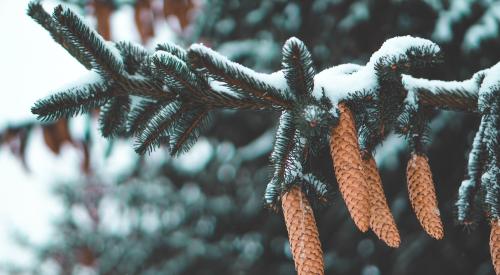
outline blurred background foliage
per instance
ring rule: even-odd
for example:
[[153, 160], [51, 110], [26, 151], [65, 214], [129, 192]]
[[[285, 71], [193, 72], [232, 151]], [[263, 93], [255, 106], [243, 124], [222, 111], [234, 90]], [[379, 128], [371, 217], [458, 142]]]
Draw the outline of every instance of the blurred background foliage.
[[[132, 146], [128, 140], [102, 143], [96, 129], [96, 117], [91, 115], [77, 122], [64, 120], [42, 125], [35, 122], [12, 123], [0, 130], [0, 150], [10, 150], [26, 167], [26, 147], [33, 132], [41, 129], [45, 146], [57, 155], [66, 144], [81, 154], [79, 180], [58, 180], [54, 192], [64, 210], [54, 223], [55, 236], [42, 245], [31, 243], [27, 236], [18, 236], [19, 244], [33, 252], [38, 260], [31, 266], [5, 264], [2, 269], [12, 274], [294, 274], [294, 269], [282, 215], [264, 207], [263, 195], [270, 173], [268, 158], [273, 142], [276, 119], [275, 113], [220, 111], [214, 118], [209, 128], [190, 152], [178, 159], [171, 159], [163, 148], [149, 156], [142, 157], [119, 152]], [[218, 0], [63, 0], [79, 10], [107, 40], [112, 40], [116, 31], [137, 33], [138, 41], [151, 48], [164, 37], [158, 21], [166, 21], [173, 34], [168, 39], [185, 46], [197, 42], [202, 42], [234, 60], [262, 72], [279, 70], [282, 43], [291, 36], [299, 37], [310, 48], [317, 71], [342, 63], [365, 63], [387, 38], [408, 34], [433, 40], [442, 47], [445, 63], [425, 76], [448, 80], [469, 78], [476, 70], [494, 65], [500, 58], [500, 1], [432, 0], [421, 1], [407, 0], [354, 1], [350, 0], [266, 1]], [[325, 256], [326, 274], [493, 274], [488, 248], [488, 227], [483, 220], [466, 228], [455, 225], [454, 204], [460, 183], [465, 174], [466, 160], [479, 117], [469, 114], [443, 112], [436, 115], [432, 124], [432, 139], [428, 152], [445, 229], [445, 238], [440, 241], [433, 240], [423, 232], [408, 202], [405, 173], [408, 151], [402, 139], [392, 134], [377, 151], [376, 157], [389, 203], [401, 233], [402, 243], [399, 249], [388, 248], [372, 233], [362, 234], [355, 228], [339, 195], [335, 194], [328, 206], [317, 206], [315, 213]], [[124, 8], [133, 9], [133, 30], [110, 25], [110, 16]], [[328, 152], [323, 152], [313, 163], [329, 183], [336, 185]], [[114, 162], [124, 158], [133, 158], [126, 168], [109, 174], [104, 161], [112, 156]], [[71, 130], [78, 124], [81, 131]]]

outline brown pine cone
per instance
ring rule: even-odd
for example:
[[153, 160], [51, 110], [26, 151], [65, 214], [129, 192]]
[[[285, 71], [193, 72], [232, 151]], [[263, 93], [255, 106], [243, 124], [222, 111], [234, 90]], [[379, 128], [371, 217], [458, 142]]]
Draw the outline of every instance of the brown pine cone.
[[335, 174], [338, 182], [340, 191], [346, 204], [352, 218], [357, 226], [362, 232], [366, 232], [369, 228], [370, 220], [370, 212], [369, 195], [367, 190], [363, 168], [364, 166], [361, 159], [354, 119], [353, 114], [345, 104], [340, 103], [338, 107], [340, 112], [339, 122], [336, 127], [332, 127], [330, 135], [330, 150], [333, 161]]
[[495, 272], [498, 275], [500, 275], [500, 224], [498, 220], [494, 220], [491, 225], [490, 244], [490, 252]]
[[288, 191], [282, 195], [282, 206], [287, 230], [292, 253], [298, 275], [315, 274], [324, 274], [324, 270], [323, 255], [317, 227], [312, 209], [306, 196], [298, 186], [294, 186]]
[[434, 184], [432, 178], [432, 174], [429, 166], [427, 156], [413, 153], [408, 163], [407, 170], [407, 177], [409, 197], [413, 208], [419, 221], [426, 232], [432, 237], [436, 239], [441, 239], [444, 234], [442, 222], [440, 218], [440, 213], [438, 208]]
[[367, 159], [363, 159], [365, 176], [370, 197], [370, 226], [374, 233], [390, 247], [399, 247], [400, 243], [400, 235], [391, 212], [388, 206], [382, 185], [381, 179], [374, 158], [370, 155]]

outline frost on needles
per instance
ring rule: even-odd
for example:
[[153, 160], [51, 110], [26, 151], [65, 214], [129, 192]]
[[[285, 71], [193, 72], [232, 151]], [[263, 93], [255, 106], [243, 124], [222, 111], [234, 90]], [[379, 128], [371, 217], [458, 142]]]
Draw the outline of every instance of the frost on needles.
[[375, 147], [393, 131], [407, 138], [413, 156], [425, 157], [425, 145], [428, 141], [428, 123], [435, 110], [450, 110], [478, 113], [482, 118], [469, 157], [468, 174], [458, 192], [457, 210], [459, 223], [472, 223], [473, 211], [485, 213], [491, 222], [500, 219], [499, 150], [500, 63], [491, 68], [480, 71], [464, 81], [447, 81], [416, 78], [411, 75], [442, 63], [440, 48], [429, 40], [408, 36], [391, 38], [384, 43], [365, 65], [345, 64], [335, 66], [316, 73], [311, 56], [305, 44], [297, 38], [289, 38], [283, 46], [281, 70], [271, 74], [259, 73], [234, 62], [201, 44], [193, 44], [187, 50], [170, 43], [159, 44], [153, 53], [138, 45], [127, 42], [107, 42], [70, 9], [58, 6], [50, 16], [37, 1], [29, 4], [28, 14], [48, 31], [56, 41], [93, 74], [98, 74], [86, 83], [58, 92], [35, 103], [31, 111], [43, 122], [77, 115], [100, 109], [100, 129], [104, 137], [123, 135], [135, 137], [137, 153], [147, 153], [164, 144], [168, 146], [172, 155], [177, 155], [190, 149], [210, 119], [211, 112], [222, 109], [251, 110], [269, 110], [281, 113], [271, 159], [274, 171], [265, 193], [265, 202], [273, 208], [278, 207], [282, 194], [299, 185], [312, 201], [325, 201], [331, 185], [320, 180], [306, 165], [309, 156], [326, 147], [339, 120], [339, 105], [345, 106], [353, 115], [357, 137], [356, 143], [364, 160], [370, 160]]

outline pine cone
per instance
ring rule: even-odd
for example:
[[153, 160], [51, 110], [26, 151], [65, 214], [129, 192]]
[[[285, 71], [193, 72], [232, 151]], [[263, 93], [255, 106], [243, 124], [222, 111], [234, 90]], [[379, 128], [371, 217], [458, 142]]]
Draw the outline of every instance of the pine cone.
[[400, 243], [400, 235], [391, 212], [388, 206], [382, 185], [381, 179], [374, 158], [370, 155], [367, 159], [363, 159], [365, 176], [370, 197], [370, 226], [374, 233], [390, 247], [399, 247]]
[[339, 122], [337, 126], [331, 129], [330, 138], [330, 149], [333, 161], [335, 173], [339, 186], [340, 191], [346, 204], [352, 218], [357, 226], [362, 232], [366, 232], [369, 228], [370, 218], [370, 212], [369, 195], [366, 185], [361, 156], [357, 139], [357, 135], [353, 115], [347, 106], [341, 103], [338, 107], [340, 112]]
[[298, 275], [313, 274], [324, 274], [323, 255], [318, 231], [312, 209], [305, 195], [298, 186], [294, 186], [288, 191], [282, 195], [282, 206], [293, 257]]
[[498, 220], [494, 220], [491, 225], [490, 244], [490, 252], [495, 272], [498, 275], [500, 275], [500, 223]]
[[435, 190], [431, 172], [426, 156], [413, 153], [408, 163], [407, 170], [408, 191], [410, 200], [417, 217], [425, 231], [432, 237], [436, 239], [441, 239], [444, 234], [442, 222], [440, 218], [440, 213], [438, 208]]

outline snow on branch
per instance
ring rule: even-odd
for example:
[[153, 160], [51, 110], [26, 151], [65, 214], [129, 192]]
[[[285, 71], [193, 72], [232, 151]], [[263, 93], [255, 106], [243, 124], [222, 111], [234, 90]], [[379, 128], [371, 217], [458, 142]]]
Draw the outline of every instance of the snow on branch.
[[428, 106], [446, 109], [466, 111], [477, 111], [477, 104], [479, 88], [487, 70], [483, 70], [473, 75], [470, 79], [463, 81], [452, 81], [430, 80], [422, 78], [415, 78], [410, 75], [402, 74], [402, 82], [405, 88], [409, 92], [408, 99], [410, 102], [419, 103]]
[[[105, 41], [80, 18], [68, 9], [58, 6], [52, 16], [44, 12], [38, 4], [32, 2], [28, 11], [30, 16], [52, 34], [53, 38], [81, 63], [100, 77], [98, 84], [78, 85], [63, 92], [38, 101], [31, 110], [42, 120], [52, 120], [101, 109], [101, 131], [105, 136], [128, 135], [136, 138], [136, 150], [140, 153], [150, 152], [161, 145], [168, 145], [173, 156], [189, 150], [201, 134], [213, 111], [221, 109], [250, 109], [282, 112], [271, 158], [274, 170], [273, 177], [267, 187], [265, 198], [270, 207], [276, 207], [282, 194], [300, 187], [311, 197], [323, 202], [328, 190], [327, 186], [308, 170], [308, 157], [338, 141], [332, 138], [339, 128], [339, 118], [347, 128], [341, 130], [352, 138], [338, 144], [346, 144], [360, 152], [349, 152], [354, 156], [363, 156], [363, 162], [370, 159], [374, 149], [393, 130], [407, 138], [413, 155], [410, 167], [416, 189], [420, 183], [432, 194], [433, 186], [424, 146], [428, 139], [428, 125], [433, 111], [448, 109], [482, 114], [481, 134], [477, 136], [471, 158], [478, 158], [478, 148], [488, 156], [482, 159], [480, 170], [475, 159], [469, 162], [469, 172], [473, 178], [465, 182], [461, 192], [459, 205], [461, 213], [468, 213], [470, 194], [479, 194], [492, 219], [499, 219], [500, 207], [495, 196], [499, 191], [499, 134], [497, 130], [500, 119], [500, 64], [478, 72], [466, 81], [445, 81], [412, 77], [442, 62], [440, 49], [433, 41], [409, 36], [389, 38], [365, 65], [345, 64], [334, 66], [316, 74], [312, 57], [305, 44], [297, 38], [290, 38], [282, 48], [283, 58], [281, 70], [271, 74], [259, 73], [230, 60], [217, 52], [200, 44], [195, 44], [186, 50], [176, 45], [167, 43], [158, 45], [154, 53], [128, 42], [110, 43]], [[473, 173], [478, 171], [485, 171], [481, 177]], [[334, 167], [344, 173], [345, 167]], [[481, 190], [477, 192], [470, 191], [473, 187]], [[421, 173], [427, 180], [422, 182]], [[482, 184], [470, 184], [478, 181]]]
[[[366, 92], [376, 94], [377, 90], [380, 86], [380, 81], [384, 81], [382, 69], [386, 69], [392, 72], [396, 72], [399, 70], [410, 70], [414, 67], [419, 66], [426, 61], [424, 58], [418, 58], [418, 56], [434, 58], [439, 58], [439, 47], [431, 41], [425, 39], [408, 36], [392, 38], [383, 43], [382, 47], [372, 55], [369, 61], [365, 66], [361, 66], [352, 64], [344, 64], [327, 69], [317, 74], [315, 78], [315, 85], [314, 94], [316, 98], [320, 98], [324, 94], [334, 103], [341, 101], [358, 92]], [[404, 67], [397, 67], [401, 65]]]

